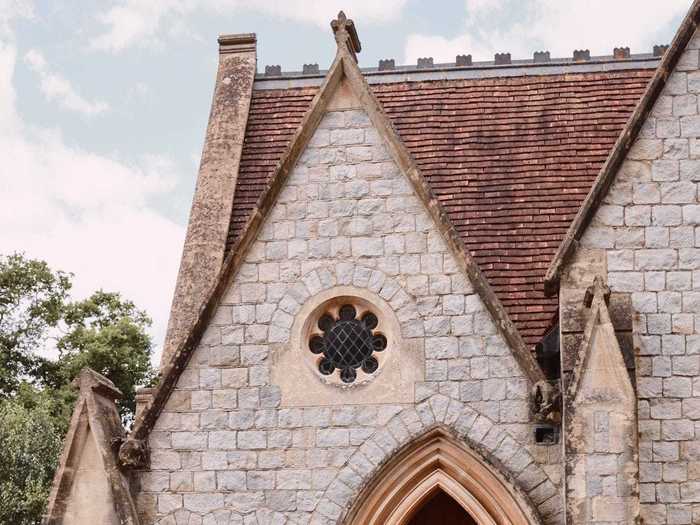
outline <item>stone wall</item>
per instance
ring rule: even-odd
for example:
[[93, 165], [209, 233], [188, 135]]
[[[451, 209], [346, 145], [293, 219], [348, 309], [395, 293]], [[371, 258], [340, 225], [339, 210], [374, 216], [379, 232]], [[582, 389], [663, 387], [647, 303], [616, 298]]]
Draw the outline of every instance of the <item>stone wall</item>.
[[[336, 523], [378, 467], [399, 448], [433, 426], [444, 425], [476, 448], [528, 495], [548, 523], [560, 523], [563, 505], [559, 492], [559, 445], [536, 445], [528, 404], [528, 383], [470, 283], [459, 272], [451, 254], [404, 176], [398, 171], [365, 113], [357, 108], [328, 112], [290, 176], [265, 224], [151, 434], [151, 471], [141, 473], [139, 504], [144, 523]], [[399, 320], [404, 347], [394, 349], [398, 360], [416, 359], [422, 380], [413, 383], [413, 399], [397, 395], [393, 401], [362, 393], [363, 385], [346, 394], [336, 386], [334, 394], [308, 395], [307, 407], [285, 404], [282, 380], [302, 391], [320, 380], [309, 371], [291, 374], [282, 367], [284, 353], [303, 350], [290, 348], [291, 331], [305, 304], [321, 291], [341, 285], [381, 298]]]
[[[592, 285], [586, 290], [585, 301], [575, 295], [569, 287], [573, 282], [570, 275], [563, 281], [562, 298], [569, 301], [561, 311], [561, 317], [567, 319], [563, 332], [568, 358], [564, 364], [563, 428], [566, 472], [566, 501], [567, 523], [582, 524], [631, 525], [639, 522], [638, 447], [636, 409], [636, 395], [620, 343], [628, 341], [627, 332], [617, 333], [609, 311], [628, 311], [624, 302], [609, 299], [610, 291], [603, 283], [602, 277], [596, 276]], [[581, 333], [572, 332], [576, 318], [587, 316], [586, 324]]]
[[104, 466], [92, 432], [88, 429], [82, 437], [83, 447], [76, 447], [80, 452], [80, 458], [74, 468], [74, 476], [70, 493], [66, 499], [67, 501], [61, 523], [68, 525], [81, 525], [87, 523], [99, 523], [107, 525], [119, 525], [119, 519], [114, 510], [115, 505], [110, 485], [106, 476]]
[[[700, 88], [699, 52], [700, 42], [697, 35], [691, 41], [621, 169], [603, 204], [583, 237], [576, 265], [604, 275], [613, 293], [629, 297], [634, 316], [639, 432], [639, 466], [641, 513], [646, 524], [687, 524], [700, 522], [700, 251], [700, 204], [698, 200], [698, 183], [700, 179], [700, 115], [698, 111]], [[574, 270], [568, 286], [574, 289], [575, 277], [586, 273]], [[593, 280], [579, 281], [578, 293]]]

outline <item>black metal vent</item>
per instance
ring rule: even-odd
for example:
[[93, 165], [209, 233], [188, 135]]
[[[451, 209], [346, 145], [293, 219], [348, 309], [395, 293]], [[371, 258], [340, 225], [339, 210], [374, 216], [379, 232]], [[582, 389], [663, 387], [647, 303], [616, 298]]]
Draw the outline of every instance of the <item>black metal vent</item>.
[[378, 367], [378, 362], [372, 353], [383, 351], [387, 345], [387, 338], [380, 333], [374, 333], [379, 323], [376, 315], [370, 312], [366, 312], [361, 319], [357, 319], [357, 312], [354, 306], [347, 304], [340, 308], [338, 319], [327, 313], [318, 320], [318, 327], [324, 334], [312, 336], [309, 342], [309, 348], [313, 354], [324, 354], [318, 364], [319, 371], [325, 375], [331, 375], [337, 368], [340, 372], [340, 378], [345, 383], [351, 383], [355, 381], [358, 367], [368, 374], [374, 373]]
[[555, 444], [559, 442], [559, 431], [556, 427], [547, 425], [544, 425], [535, 427], [535, 442], [538, 444]]

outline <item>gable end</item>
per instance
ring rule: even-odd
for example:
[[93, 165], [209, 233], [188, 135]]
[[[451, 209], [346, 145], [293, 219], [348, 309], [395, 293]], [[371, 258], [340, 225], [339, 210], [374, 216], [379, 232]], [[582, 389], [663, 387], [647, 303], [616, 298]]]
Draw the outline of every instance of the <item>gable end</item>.
[[582, 236], [615, 179], [617, 173], [628, 152], [637, 138], [656, 101], [664, 88], [669, 77], [674, 70], [687, 45], [697, 28], [700, 18], [700, 0], [694, 0], [692, 5], [664, 56], [648, 86], [640, 102], [621, 133], [586, 198], [580, 208], [548, 269], [545, 277], [544, 290], [547, 295], [553, 295], [558, 291], [559, 283], [563, 269], [578, 246]]

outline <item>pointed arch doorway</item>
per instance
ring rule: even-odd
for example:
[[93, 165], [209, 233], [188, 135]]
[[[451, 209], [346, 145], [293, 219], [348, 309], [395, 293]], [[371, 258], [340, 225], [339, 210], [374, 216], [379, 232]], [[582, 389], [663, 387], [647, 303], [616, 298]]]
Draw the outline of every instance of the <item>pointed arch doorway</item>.
[[431, 495], [409, 520], [406, 525], [476, 525], [477, 522], [448, 494], [442, 490], [438, 490], [435, 494]]
[[359, 495], [345, 522], [349, 525], [428, 525], [432, 523], [443, 525], [529, 525], [541, 523], [536, 512], [524, 496], [495, 469], [489, 465], [475, 452], [458, 441], [446, 429], [438, 428], [429, 432], [402, 450], [380, 470], [373, 480]]

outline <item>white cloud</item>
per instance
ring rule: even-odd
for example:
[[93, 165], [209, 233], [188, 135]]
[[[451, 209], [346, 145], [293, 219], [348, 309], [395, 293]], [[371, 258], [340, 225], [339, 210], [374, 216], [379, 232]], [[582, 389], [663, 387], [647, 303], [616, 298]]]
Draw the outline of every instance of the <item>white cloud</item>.
[[[453, 62], [457, 54], [471, 53], [475, 60], [492, 60], [495, 52], [510, 52], [513, 58], [531, 58], [534, 51], [549, 50], [553, 57], [569, 57], [574, 49], [590, 49], [592, 55], [610, 55], [614, 47], [629, 46], [633, 53], [650, 52], [654, 43], [668, 43], [672, 35], [661, 34], [660, 30], [665, 29], [674, 18], [685, 13], [688, 7], [688, 0], [670, 0], [660, 3], [656, 0], [532, 0], [526, 3], [513, 0], [465, 0], [465, 28], [463, 34], [450, 38], [439, 35], [412, 34], [407, 37], [405, 48], [405, 63], [414, 63], [417, 57], [433, 56], [437, 62]], [[667, 41], [657, 42], [658, 37]]]
[[70, 82], [59, 74], [52, 71], [44, 56], [38, 50], [32, 49], [26, 53], [24, 59], [29, 68], [36, 73], [40, 81], [40, 87], [47, 100], [51, 102], [56, 101], [66, 109], [80, 113], [86, 116], [91, 116], [103, 113], [109, 109], [108, 103], [97, 101], [92, 102], [87, 100], [78, 94]]
[[0, 208], [0, 253], [26, 252], [27, 256], [46, 259], [52, 267], [75, 273], [74, 296], [82, 297], [99, 288], [119, 292], [150, 313], [154, 320], [152, 332], [155, 344], [162, 344], [184, 235], [184, 228], [157, 211], [150, 203], [173, 190], [173, 163], [154, 155], [133, 164], [67, 145], [58, 131], [42, 128], [34, 128], [23, 122], [16, 111], [13, 78], [17, 52], [12, 40], [0, 38], [0, 163], [4, 168], [0, 183], [3, 204]]
[[[17, 53], [12, 30], [12, 23], [15, 19], [32, 17], [32, 9], [30, 4], [22, 0], [0, 0], [0, 135], [8, 133], [17, 127], [19, 120], [15, 109], [16, 95], [12, 85], [12, 76], [10, 72], [14, 71]], [[0, 184], [3, 178], [0, 177]]]
[[12, 33], [11, 24], [13, 20], [21, 18], [31, 18], [33, 15], [33, 10], [31, 2], [28, 0], [0, 0], [0, 38], [4, 38], [9, 37]]
[[503, 3], [503, 0], [465, 0], [466, 8], [468, 13], [479, 13], [483, 14], [500, 8]]
[[187, 33], [186, 17], [197, 11], [218, 14], [229, 14], [238, 9], [250, 10], [298, 22], [311, 23], [327, 29], [331, 19], [335, 17], [340, 9], [345, 9], [348, 16], [370, 23], [395, 19], [399, 16], [407, 0], [224, 0], [123, 0], [120, 4], [113, 7], [98, 18], [105, 27], [105, 31], [94, 37], [91, 42], [91, 47], [95, 49], [116, 52], [120, 52], [131, 46], [138, 45], [158, 45], [166, 38]]
[[[11, 75], [5, 75], [5, 71], [13, 71], [15, 66], [16, 58], [16, 49], [14, 45], [8, 42], [4, 42], [0, 38], [0, 136], [8, 135], [18, 127], [19, 119], [15, 109], [16, 97], [12, 84], [12, 79]], [[0, 177], [0, 182], [2, 182], [2, 177]]]

